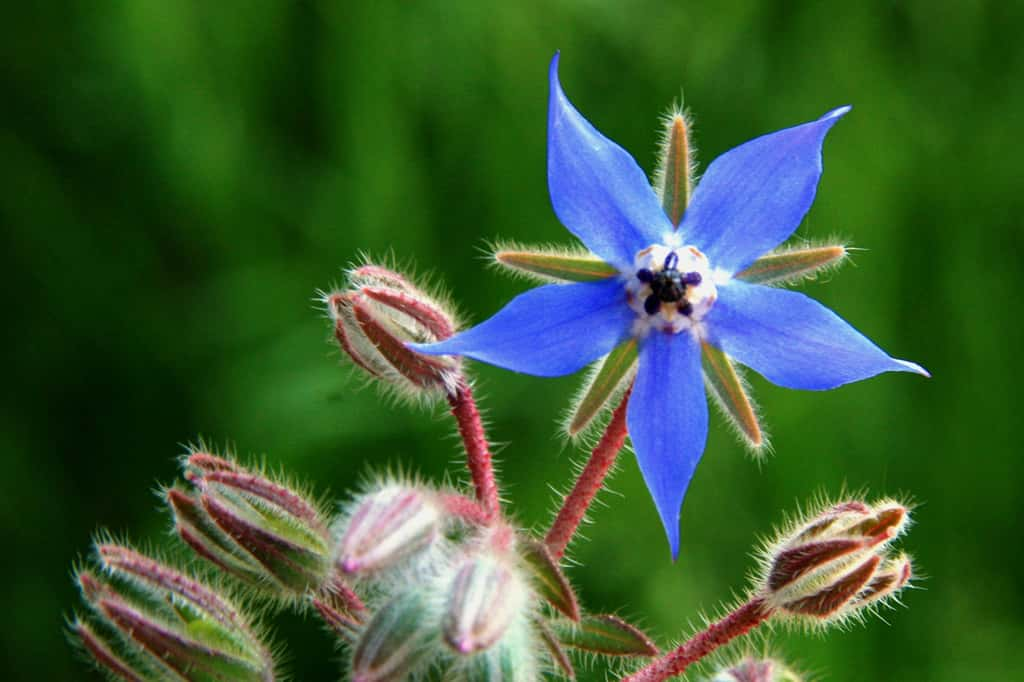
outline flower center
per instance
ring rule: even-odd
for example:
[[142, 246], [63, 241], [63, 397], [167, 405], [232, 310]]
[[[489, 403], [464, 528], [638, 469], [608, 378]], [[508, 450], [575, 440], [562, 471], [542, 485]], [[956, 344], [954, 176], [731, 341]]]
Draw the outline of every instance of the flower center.
[[638, 332], [642, 333], [651, 327], [674, 333], [690, 328], [704, 316], [716, 300], [717, 292], [707, 258], [694, 246], [685, 246], [675, 249], [662, 245], [652, 245], [637, 253], [634, 262], [636, 268], [635, 277], [630, 279], [626, 287], [629, 304], [638, 314]]

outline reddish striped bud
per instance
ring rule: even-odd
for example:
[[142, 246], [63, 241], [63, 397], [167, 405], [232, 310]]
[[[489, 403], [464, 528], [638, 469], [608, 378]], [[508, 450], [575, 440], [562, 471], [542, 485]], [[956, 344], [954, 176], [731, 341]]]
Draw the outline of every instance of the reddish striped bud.
[[71, 631], [99, 668], [119, 679], [131, 680], [156, 679], [226, 679], [255, 682], [266, 682], [274, 679], [274, 664], [270, 651], [253, 629], [249, 620], [231, 601], [208, 586], [160, 562], [122, 545], [105, 543], [97, 546], [98, 575], [84, 570], [76, 576], [84, 599], [89, 608], [88, 615], [73, 622]]
[[445, 642], [459, 655], [470, 655], [491, 648], [504, 636], [513, 622], [524, 617], [530, 595], [525, 582], [516, 567], [502, 556], [481, 553], [467, 558], [459, 565], [449, 585], [443, 631]]
[[857, 500], [828, 507], [799, 522], [765, 550], [761, 590], [766, 602], [772, 609], [795, 616], [804, 616], [823, 621], [844, 617], [861, 607], [889, 596], [907, 582], [898, 575], [905, 565], [909, 575], [909, 562], [887, 559], [888, 545], [907, 527], [909, 511], [904, 505], [887, 501], [870, 506]]
[[420, 355], [407, 347], [409, 342], [433, 342], [447, 338], [453, 334], [456, 326], [453, 314], [440, 302], [399, 274], [382, 267], [369, 264], [350, 270], [349, 289], [324, 295], [323, 300], [334, 325], [335, 338], [343, 351], [362, 371], [407, 395], [420, 396], [434, 391], [453, 392], [459, 371], [457, 358]]
[[338, 525], [339, 539], [334, 563], [340, 571], [346, 574], [367, 574], [397, 565], [426, 550], [439, 539], [442, 533], [444, 517], [440, 501], [428, 491], [415, 487], [396, 484], [389, 484], [360, 496], [354, 501], [350, 515]]
[[328, 578], [330, 562], [330, 537], [324, 515], [306, 495], [261, 473], [245, 469], [233, 461], [196, 451], [185, 460], [185, 478], [194, 486], [190, 491], [174, 487], [166, 492], [166, 499], [174, 514], [176, 529], [180, 537], [198, 554], [236, 577], [284, 596], [298, 596], [320, 588]]

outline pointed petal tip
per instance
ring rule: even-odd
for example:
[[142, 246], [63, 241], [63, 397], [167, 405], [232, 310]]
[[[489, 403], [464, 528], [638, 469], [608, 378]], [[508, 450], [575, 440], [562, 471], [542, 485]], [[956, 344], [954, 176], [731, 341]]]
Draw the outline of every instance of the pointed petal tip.
[[669, 547], [672, 562], [676, 562], [679, 556], [680, 546], [679, 515], [675, 513], [675, 524], [669, 523], [666, 517], [660, 508], [658, 510], [662, 521]]
[[905, 371], [915, 373], [930, 379], [932, 375], [924, 368], [916, 363], [904, 360], [896, 359], [894, 360], [901, 367], [901, 371]]
[[558, 76], [558, 70], [560, 58], [560, 51], [556, 51], [551, 60], [549, 68], [549, 78], [553, 87], [559, 85]]
[[840, 118], [848, 113], [852, 110], [852, 105], [844, 105], [831, 110], [822, 116], [820, 120], [827, 120]]

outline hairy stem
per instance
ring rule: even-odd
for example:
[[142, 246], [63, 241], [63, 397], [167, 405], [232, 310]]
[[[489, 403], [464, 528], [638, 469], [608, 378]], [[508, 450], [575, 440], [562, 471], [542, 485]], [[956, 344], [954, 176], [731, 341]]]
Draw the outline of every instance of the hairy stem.
[[492, 456], [490, 451], [481, 418], [470, 388], [465, 379], [460, 378], [455, 392], [449, 394], [448, 399], [451, 406], [451, 411], [457, 422], [467, 455], [467, 464], [476, 491], [476, 495], [488, 519], [496, 519], [500, 512], [500, 500], [492, 462]]
[[744, 635], [765, 621], [772, 613], [761, 598], [755, 597], [718, 622], [712, 624], [705, 630], [695, 635], [682, 645], [632, 675], [623, 678], [622, 682], [661, 682], [684, 672], [689, 665], [703, 658], [719, 647], [740, 636]]
[[546, 543], [553, 557], [558, 558], [563, 556], [567, 547], [595, 496], [602, 487], [606, 476], [623, 446], [627, 434], [626, 419], [627, 406], [631, 388], [625, 394], [620, 405], [616, 408], [608, 425], [571, 491], [566, 497], [546, 537]]
[[486, 525], [491, 519], [487, 511], [476, 501], [458, 494], [450, 494], [442, 496], [442, 502], [444, 507], [447, 512], [464, 520], [470, 523], [480, 525]]

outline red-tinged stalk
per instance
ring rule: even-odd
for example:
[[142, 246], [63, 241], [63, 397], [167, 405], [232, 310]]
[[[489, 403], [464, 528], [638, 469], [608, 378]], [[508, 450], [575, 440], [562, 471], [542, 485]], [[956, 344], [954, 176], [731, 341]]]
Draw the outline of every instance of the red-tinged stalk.
[[467, 457], [467, 464], [476, 493], [477, 499], [482, 506], [488, 520], [495, 520], [500, 514], [500, 499], [492, 462], [492, 458], [481, 417], [468, 382], [464, 378], [460, 378], [456, 391], [448, 396], [451, 412], [457, 422], [460, 435], [463, 441]]
[[446, 512], [469, 523], [477, 525], [485, 525], [489, 523], [490, 517], [486, 510], [476, 501], [457, 494], [449, 494], [444, 496], [440, 499]]
[[546, 537], [547, 545], [555, 559], [563, 556], [569, 543], [573, 537], [593, 500], [602, 487], [607, 474], [613, 465], [624, 444], [627, 435], [626, 414], [631, 389], [629, 389], [616, 409], [598, 444], [594, 449], [589, 460], [580, 474], [572, 490], [566, 497]]
[[684, 673], [688, 667], [739, 636], [745, 635], [768, 619], [772, 612], [760, 598], [754, 598], [705, 630], [695, 635], [674, 650], [633, 674], [623, 678], [623, 682], [659, 682]]
[[313, 598], [311, 602], [323, 620], [335, 634], [350, 643], [355, 643], [362, 623], [347, 612], [336, 608], [325, 599]]

